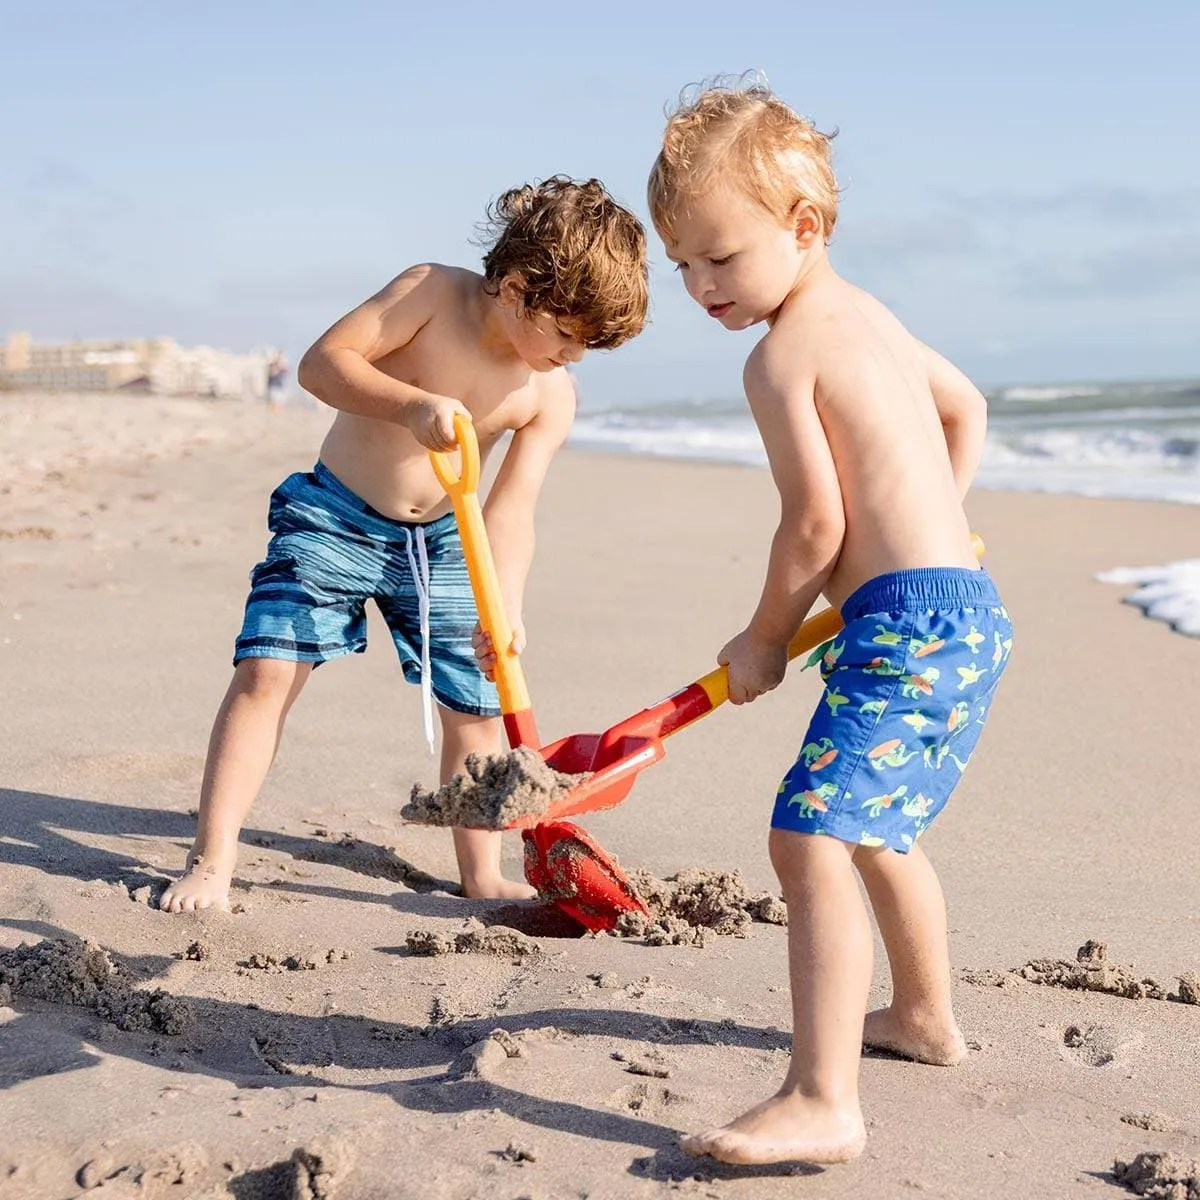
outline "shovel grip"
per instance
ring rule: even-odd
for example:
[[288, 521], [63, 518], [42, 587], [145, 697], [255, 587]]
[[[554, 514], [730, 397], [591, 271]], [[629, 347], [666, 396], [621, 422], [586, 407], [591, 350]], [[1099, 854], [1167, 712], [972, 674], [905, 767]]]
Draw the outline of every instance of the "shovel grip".
[[[507, 717], [530, 710], [531, 703], [523, 672], [516, 654], [512, 652], [513, 629], [505, 608], [477, 492], [480, 476], [480, 456], [477, 438], [471, 420], [462, 414], [455, 414], [454, 424], [460, 455], [460, 469], [456, 471], [450, 454], [430, 450], [430, 457], [435, 474], [451, 500], [463, 545], [463, 550], [482, 630], [490, 636], [496, 656], [494, 674], [503, 714]], [[506, 721], [511, 734], [513, 725]]]
[[[787, 656], [790, 661], [808, 652], [836, 635], [843, 625], [840, 613], [835, 607], [829, 607], [806, 620], [788, 645]], [[728, 699], [729, 674], [727, 666], [720, 666], [695, 682], [706, 692], [713, 710]]]
[[[837, 608], [829, 607], [805, 621], [788, 645], [787, 656], [790, 661], [812, 650], [817, 646], [835, 636], [843, 626], [841, 616]], [[720, 666], [695, 682], [707, 694], [712, 710], [728, 700], [728, 667]], [[972, 547], [978, 559], [982, 558], [985, 547], [982, 539], [977, 533], [971, 533]]]

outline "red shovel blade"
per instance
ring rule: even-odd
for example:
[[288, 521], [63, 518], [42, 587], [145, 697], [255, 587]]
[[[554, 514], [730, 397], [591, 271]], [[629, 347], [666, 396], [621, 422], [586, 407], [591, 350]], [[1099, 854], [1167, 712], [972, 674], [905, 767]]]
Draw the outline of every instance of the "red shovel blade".
[[539, 751], [549, 766], [564, 774], [585, 774], [585, 778], [550, 804], [544, 812], [524, 816], [505, 828], [524, 829], [563, 817], [614, 807], [626, 798], [641, 771], [660, 760], [666, 750], [659, 738], [625, 738], [615, 750], [619, 756], [601, 766], [597, 764], [597, 748], [601, 735], [579, 734], [562, 739]]
[[566, 821], [552, 821], [523, 831], [526, 879], [537, 889], [541, 897], [552, 902], [592, 932], [613, 929], [622, 913], [635, 911], [648, 916], [647, 908], [615, 861], [578, 826]]

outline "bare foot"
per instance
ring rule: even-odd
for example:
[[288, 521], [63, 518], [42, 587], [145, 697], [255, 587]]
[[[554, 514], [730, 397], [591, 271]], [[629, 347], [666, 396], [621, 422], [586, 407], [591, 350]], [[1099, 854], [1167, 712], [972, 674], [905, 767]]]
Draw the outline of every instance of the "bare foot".
[[234, 864], [231, 860], [227, 865], [217, 859], [198, 854], [189, 854], [187, 868], [183, 876], [167, 888], [159, 902], [160, 909], [172, 913], [195, 911], [212, 908], [229, 911], [229, 890]]
[[790, 1092], [780, 1092], [723, 1127], [686, 1137], [681, 1142], [682, 1149], [693, 1156], [708, 1155], [723, 1162], [746, 1165], [793, 1161], [821, 1164], [845, 1162], [857, 1157], [864, 1149], [866, 1137], [861, 1112], [856, 1104], [851, 1108], [839, 1108]]
[[898, 1018], [889, 1007], [868, 1013], [865, 1019], [863, 1041], [866, 1046], [882, 1049], [929, 1065], [954, 1066], [966, 1059], [968, 1052], [963, 1035], [955, 1024], [920, 1024]]
[[492, 899], [521, 900], [534, 898], [537, 894], [536, 889], [523, 882], [509, 880], [499, 875], [492, 877], [485, 877], [462, 881], [463, 897], [475, 899]]

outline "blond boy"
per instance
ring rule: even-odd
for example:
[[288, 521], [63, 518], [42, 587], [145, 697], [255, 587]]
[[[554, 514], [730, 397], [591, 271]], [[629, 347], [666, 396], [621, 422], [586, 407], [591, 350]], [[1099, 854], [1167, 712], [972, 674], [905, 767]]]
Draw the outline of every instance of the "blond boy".
[[[760, 600], [746, 628], [720, 650], [734, 703], [746, 703], [779, 685], [785, 673], [787, 644], [821, 593], [842, 612], [846, 626], [822, 656], [826, 687], [797, 759], [778, 790], [769, 849], [789, 907], [789, 955], [794, 1027], [791, 1065], [780, 1091], [726, 1125], [685, 1139], [685, 1149], [735, 1163], [844, 1161], [860, 1154], [866, 1138], [857, 1087], [863, 1040], [926, 1063], [954, 1065], [967, 1053], [952, 1010], [944, 901], [935, 872], [916, 842], [946, 802], [968, 760], [1011, 645], [1011, 627], [995, 586], [976, 561], [962, 503], [982, 450], [986, 414], [984, 398], [960, 372], [909, 334], [881, 303], [836, 275], [825, 250], [837, 217], [837, 191], [828, 138], [760, 85], [707, 88], [671, 116], [648, 186], [652, 218], [690, 294], [725, 330], [767, 327], [744, 367], [744, 386], [780, 496], [781, 510]], [[856, 868], [866, 887], [889, 957], [893, 991], [889, 1007], [865, 1014], [872, 965], [871, 926], [854, 877]]]
[[[523, 648], [522, 593], [534, 550], [534, 508], [548, 465], [569, 431], [575, 410], [575, 392], [567, 369], [590, 348], [615, 348], [642, 330], [647, 308], [645, 237], [641, 224], [593, 179], [581, 184], [558, 176], [505, 193], [493, 206], [483, 273], [428, 263], [410, 268], [323, 334], [299, 364], [300, 383], [338, 411], [312, 472], [291, 475], [271, 496], [268, 555], [254, 570], [243, 626], [236, 643], [234, 675], [213, 727], [199, 807], [198, 831], [184, 876], [165, 892], [160, 906], [172, 912], [227, 906], [239, 832], [270, 767], [288, 712], [319, 663], [366, 649], [365, 601], [374, 599], [390, 629], [406, 679], [423, 684], [427, 736], [432, 747], [432, 701], [441, 717], [441, 782], [461, 772], [467, 754], [503, 748], [496, 689], [483, 672], [495, 661], [490, 644], [474, 637], [477, 617], [455, 520], [427, 453], [453, 446], [455, 414], [471, 417], [484, 458], [504, 434], [513, 434], [485, 506], [485, 517], [507, 610], [513, 615], [515, 652]], [[475, 897], [525, 897], [533, 890], [500, 874], [500, 834], [457, 828], [453, 835], [464, 895]]]

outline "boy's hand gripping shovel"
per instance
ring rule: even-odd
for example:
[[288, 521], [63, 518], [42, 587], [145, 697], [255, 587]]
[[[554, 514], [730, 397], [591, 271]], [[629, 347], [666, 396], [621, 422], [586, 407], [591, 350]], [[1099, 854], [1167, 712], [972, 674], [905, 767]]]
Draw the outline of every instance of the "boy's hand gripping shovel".
[[[462, 457], [461, 476], [456, 476], [448, 455], [431, 451], [435, 473], [450, 497], [457, 517], [482, 629], [490, 635], [496, 654], [495, 677], [510, 746], [531, 746], [555, 771], [588, 776], [549, 806], [543, 814], [524, 817], [509, 828], [523, 828], [526, 880], [544, 896], [592, 931], [612, 928], [624, 911], [646, 912], [646, 906], [612, 858], [578, 826], [561, 818], [616, 806], [628, 795], [639, 772], [665, 756], [664, 739], [712, 712], [728, 699], [728, 670], [723, 665], [664, 699], [600, 733], [574, 734], [540, 747], [524, 675], [511, 648], [512, 632], [502, 601], [478, 500], [479, 454], [473, 427], [465, 417], [455, 416], [455, 428]], [[806, 620], [788, 646], [789, 661], [834, 637], [842, 625], [840, 613], [831, 606]]]

